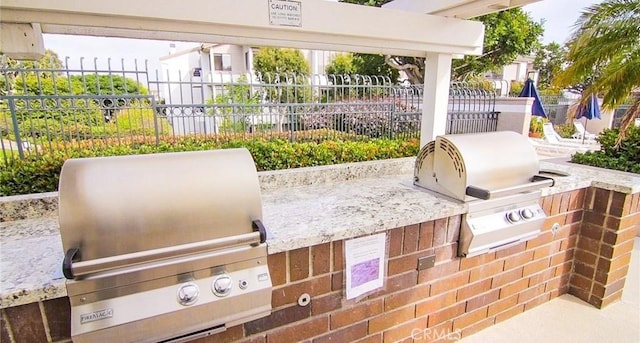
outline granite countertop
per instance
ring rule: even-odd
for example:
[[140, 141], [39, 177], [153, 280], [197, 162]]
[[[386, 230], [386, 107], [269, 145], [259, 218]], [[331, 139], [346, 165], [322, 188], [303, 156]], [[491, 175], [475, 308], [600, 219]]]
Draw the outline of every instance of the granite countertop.
[[[465, 213], [467, 206], [463, 203], [440, 196], [412, 185], [413, 159], [399, 159], [391, 161], [369, 162], [329, 167], [302, 168], [298, 170], [260, 173], [263, 205], [263, 221], [268, 231], [267, 245], [269, 253], [275, 253], [408, 225]], [[0, 223], [0, 309], [67, 295], [60, 269], [63, 253], [55, 214], [57, 195], [46, 194], [49, 203], [43, 206], [41, 200], [28, 198], [20, 205], [6, 205], [14, 208], [13, 213], [20, 213], [20, 207], [34, 203], [46, 210], [39, 218], [16, 218]], [[543, 189], [543, 196], [594, 186], [631, 194], [640, 192], [640, 176], [553, 162], [542, 162], [540, 168], [570, 173], [568, 177], [556, 177], [556, 186]]]

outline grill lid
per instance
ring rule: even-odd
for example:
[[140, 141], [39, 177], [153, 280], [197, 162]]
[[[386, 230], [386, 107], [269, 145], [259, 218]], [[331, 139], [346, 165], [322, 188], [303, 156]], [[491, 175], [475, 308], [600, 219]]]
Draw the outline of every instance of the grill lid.
[[[152, 257], [159, 258], [177, 253], [175, 247], [183, 253], [227, 245], [231, 246], [251, 241], [257, 224], [262, 218], [259, 182], [252, 157], [246, 149], [223, 150], [112, 157], [74, 159], [66, 161], [61, 172], [59, 192], [59, 219], [63, 247], [66, 251], [78, 249], [80, 254], [71, 258], [84, 261], [92, 260], [99, 261], [116, 256], [126, 256], [127, 263], [143, 262]], [[118, 260], [110, 260], [110, 265], [119, 264]]]
[[512, 192], [518, 192], [518, 187], [538, 188], [549, 185], [549, 180], [544, 181], [544, 185], [538, 183], [531, 185], [532, 181], [539, 170], [539, 163], [536, 152], [526, 137], [512, 131], [501, 131], [496, 132], [439, 136], [434, 140], [421, 149], [417, 159], [414, 173], [416, 185], [424, 187], [463, 201], [470, 200], [469, 194], [480, 198], [490, 198], [492, 193], [497, 194], [505, 191]]

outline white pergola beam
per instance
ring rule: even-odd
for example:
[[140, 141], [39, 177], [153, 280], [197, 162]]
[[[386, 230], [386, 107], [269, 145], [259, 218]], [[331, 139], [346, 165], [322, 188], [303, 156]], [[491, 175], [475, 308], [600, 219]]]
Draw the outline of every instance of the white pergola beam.
[[1, 0], [0, 5], [0, 21], [14, 23], [41, 23], [43, 33], [55, 33], [138, 38], [242, 44], [256, 46], [272, 46], [388, 54], [404, 56], [426, 57], [426, 52], [475, 55], [481, 54], [484, 28], [481, 23], [431, 15], [318, 0], [301, 0], [302, 15], [300, 27], [270, 25], [269, 20], [269, 0], [185, 0], [180, 2], [147, 0], [78, 1], [72, 0]]
[[491, 13], [502, 11], [510, 8], [519, 7], [543, 0], [394, 0], [382, 6], [384, 8], [402, 10], [410, 12], [424, 13], [442, 16], [467, 19]]

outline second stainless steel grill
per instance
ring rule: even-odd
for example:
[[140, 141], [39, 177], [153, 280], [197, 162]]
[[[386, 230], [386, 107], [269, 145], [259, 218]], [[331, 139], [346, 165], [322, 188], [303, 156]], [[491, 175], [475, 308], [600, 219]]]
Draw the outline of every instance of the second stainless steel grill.
[[271, 309], [271, 283], [269, 274], [259, 186], [256, 169], [250, 154], [244, 149], [67, 160], [61, 171], [59, 213], [61, 237], [66, 254], [63, 267], [72, 308], [72, 334], [74, 342], [150, 342], [165, 341], [182, 342], [223, 330], [227, 327], [269, 314]]
[[459, 256], [471, 256], [507, 247], [535, 236], [539, 233], [546, 216], [539, 203], [541, 188], [553, 185], [554, 180], [539, 175], [539, 164], [536, 152], [529, 142], [528, 138], [514, 132], [505, 131], [499, 132], [439, 136], [421, 149], [417, 159], [414, 173], [415, 185], [431, 190], [468, 204], [469, 211], [464, 217], [460, 233]]

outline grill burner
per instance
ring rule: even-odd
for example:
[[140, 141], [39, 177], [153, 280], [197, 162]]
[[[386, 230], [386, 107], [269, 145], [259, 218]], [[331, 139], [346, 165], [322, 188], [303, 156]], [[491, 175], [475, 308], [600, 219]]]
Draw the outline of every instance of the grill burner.
[[224, 330], [228, 327], [268, 315], [271, 310], [271, 281], [267, 265], [266, 232], [261, 222], [262, 212], [257, 172], [250, 154], [244, 149], [66, 160], [61, 173], [59, 219], [63, 246], [66, 252], [63, 268], [72, 309], [71, 331], [74, 342], [183, 342]]
[[508, 247], [538, 235], [546, 216], [539, 203], [541, 188], [553, 186], [555, 180], [538, 175], [539, 165], [537, 155], [527, 138], [513, 132], [503, 131], [487, 133], [438, 136], [435, 141], [430, 142], [422, 148], [417, 158], [414, 173], [414, 184], [427, 189], [468, 204], [469, 210], [462, 220], [458, 255], [468, 257]]

